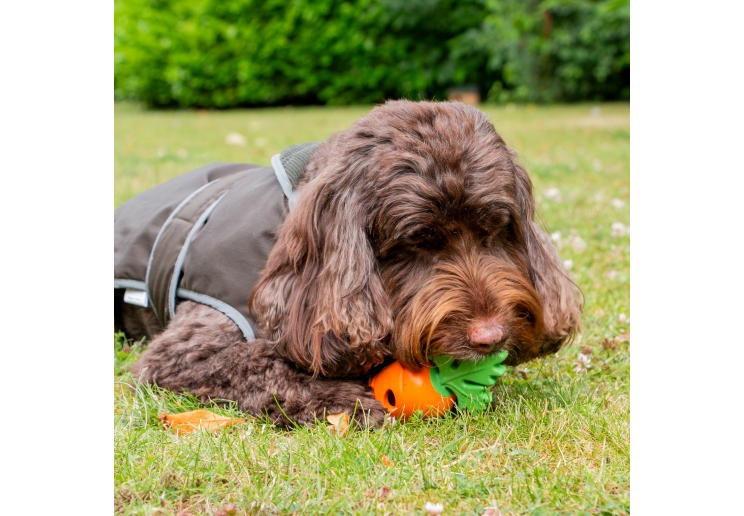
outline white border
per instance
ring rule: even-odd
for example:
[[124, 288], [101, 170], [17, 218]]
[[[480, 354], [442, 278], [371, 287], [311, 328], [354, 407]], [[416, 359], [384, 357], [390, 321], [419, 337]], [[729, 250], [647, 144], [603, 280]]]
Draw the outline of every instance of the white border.
[[739, 328], [743, 313], [742, 202], [744, 170], [741, 141], [744, 116], [744, 79], [741, 63], [742, 3], [715, 1], [704, 4], [689, 2], [638, 2], [633, 4], [631, 49], [633, 57], [631, 155], [632, 290], [631, 295], [633, 329], [631, 369], [631, 458], [632, 505], [634, 514], [732, 514], [740, 511], [741, 465], [744, 460], [741, 407], [744, 396], [741, 380], [744, 357], [744, 338]]
[[[6, 414], [17, 413], [0, 428], [3, 443], [3, 513], [12, 514], [27, 512], [34, 504], [81, 514], [104, 514], [111, 511], [113, 458], [113, 401], [111, 381], [112, 348], [111, 275], [113, 260], [113, 77], [112, 36], [113, 2], [88, 1], [74, 2], [3, 2], [0, 18], [0, 60], [3, 64], [0, 98], [3, 102], [2, 123], [2, 183], [0, 209], [4, 238], [2, 316], [4, 350], [0, 387], [6, 396]], [[60, 273], [73, 282], [62, 284], [49, 280]]]

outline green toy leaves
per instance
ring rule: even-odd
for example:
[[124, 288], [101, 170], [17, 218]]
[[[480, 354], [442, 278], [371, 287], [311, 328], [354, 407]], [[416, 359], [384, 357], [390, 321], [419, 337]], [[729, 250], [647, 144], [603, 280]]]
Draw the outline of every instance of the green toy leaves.
[[474, 411], [482, 411], [488, 408], [492, 400], [492, 393], [485, 388], [492, 385], [506, 372], [506, 366], [500, 364], [506, 359], [509, 353], [505, 350], [479, 361], [466, 360], [462, 361], [455, 360], [450, 356], [438, 356], [431, 358], [436, 367], [432, 367], [430, 371], [431, 382], [437, 392], [443, 396], [456, 395], [458, 408]]

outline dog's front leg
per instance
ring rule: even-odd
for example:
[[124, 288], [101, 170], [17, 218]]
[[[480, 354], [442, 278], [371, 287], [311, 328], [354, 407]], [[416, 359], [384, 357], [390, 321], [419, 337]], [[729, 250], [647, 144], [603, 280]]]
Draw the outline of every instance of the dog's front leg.
[[185, 390], [205, 400], [218, 398], [236, 401], [241, 410], [257, 416], [268, 414], [273, 423], [281, 426], [308, 425], [318, 420], [323, 421], [328, 414], [348, 413], [360, 425], [381, 426], [386, 414], [384, 407], [374, 399], [370, 388], [361, 380], [314, 378], [279, 356], [264, 339], [246, 341], [236, 325], [224, 315], [206, 306], [191, 302], [184, 302], [179, 305], [176, 315], [165, 330], [153, 340], [138, 362], [133, 367], [133, 373], [137, 378], [177, 392]]

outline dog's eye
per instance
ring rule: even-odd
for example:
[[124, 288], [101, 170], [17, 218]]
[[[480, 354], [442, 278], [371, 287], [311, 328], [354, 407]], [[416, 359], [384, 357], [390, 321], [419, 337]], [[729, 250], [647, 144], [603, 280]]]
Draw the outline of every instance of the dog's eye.
[[445, 238], [441, 233], [433, 228], [426, 227], [428, 228], [423, 228], [413, 234], [410, 242], [412, 247], [419, 250], [434, 251], [441, 250], [445, 244]]
[[484, 212], [483, 221], [488, 227], [495, 228], [501, 228], [505, 226], [509, 223], [510, 218], [510, 214], [508, 210], [501, 208], [492, 208]]
[[468, 207], [465, 212], [465, 217], [475, 226], [488, 232], [497, 230], [505, 226], [509, 223], [511, 214], [509, 207], [502, 202], [494, 201], [480, 205]]
[[436, 228], [428, 226], [420, 226], [416, 227], [408, 227], [404, 231], [397, 235], [385, 238], [370, 239], [375, 243], [376, 253], [379, 259], [390, 261], [398, 261], [410, 259], [411, 253], [432, 252], [438, 251], [442, 249], [446, 246], [446, 237]]
[[479, 219], [478, 224], [480, 231], [488, 235], [494, 235], [502, 231], [503, 229], [508, 227], [511, 219], [508, 211], [501, 209], [493, 210], [485, 211]]
[[474, 232], [479, 238], [481, 245], [486, 248], [499, 247], [505, 242], [510, 242], [515, 238], [512, 220], [508, 214], [502, 211], [482, 218], [477, 222], [473, 228]]

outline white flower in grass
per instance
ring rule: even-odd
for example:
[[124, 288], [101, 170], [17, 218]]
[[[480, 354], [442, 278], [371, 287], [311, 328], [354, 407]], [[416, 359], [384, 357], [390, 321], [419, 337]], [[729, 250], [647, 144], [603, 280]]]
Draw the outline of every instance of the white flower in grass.
[[576, 366], [574, 370], [577, 373], [581, 373], [586, 372], [587, 369], [591, 367], [591, 361], [589, 357], [583, 353], [579, 353], [578, 357], [576, 363], [575, 361]]
[[561, 231], [556, 231], [551, 234], [551, 239], [555, 244], [560, 243], [562, 236], [562, 235]]
[[611, 270], [607, 275], [607, 276], [609, 279], [613, 279], [617, 277], [618, 273], [616, 270]]
[[619, 209], [623, 208], [625, 204], [625, 202], [617, 198], [613, 198], [611, 201], [611, 204], [614, 208]]
[[628, 233], [628, 229], [623, 223], [619, 222], [613, 222], [611, 228], [611, 232], [613, 237], [618, 237], [626, 235]]
[[565, 269], [570, 271], [573, 267], [573, 261], [569, 259], [568, 260], [564, 260], [563, 264], [564, 264]]
[[618, 318], [620, 323], [627, 323], [629, 320], [625, 313], [621, 313]]
[[427, 502], [424, 508], [427, 514], [432, 515], [438, 515], [442, 513], [444, 509], [443, 504]]
[[560, 191], [555, 187], [551, 187], [545, 191], [545, 197], [550, 200], [561, 201], [562, 197]]
[[574, 250], [578, 252], [582, 252], [586, 249], [587, 245], [585, 241], [577, 234], [572, 234], [568, 239], [569, 244], [573, 247]]
[[232, 145], [241, 146], [246, 144], [246, 138], [242, 134], [235, 132], [230, 132], [226, 137], [225, 141], [228, 145]]

